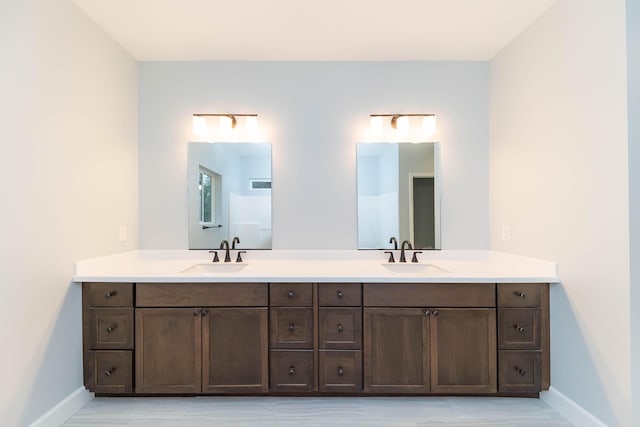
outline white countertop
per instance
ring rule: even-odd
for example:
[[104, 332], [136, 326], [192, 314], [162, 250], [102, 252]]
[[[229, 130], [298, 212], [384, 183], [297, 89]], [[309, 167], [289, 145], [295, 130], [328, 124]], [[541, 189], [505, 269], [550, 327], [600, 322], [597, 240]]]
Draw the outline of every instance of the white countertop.
[[[555, 283], [559, 282], [557, 263], [493, 251], [425, 251], [418, 255], [420, 263], [392, 264], [392, 272], [386, 265], [387, 255], [381, 251], [317, 250], [251, 250], [242, 256], [245, 262], [243, 266], [233, 266], [223, 262], [212, 265], [211, 256], [207, 251], [195, 250], [139, 250], [75, 262], [73, 282], [297, 282], [436, 282], [440, 283], [467, 282], [479, 283], [496, 282], [534, 282]], [[205, 269], [212, 268], [221, 271], [198, 273], [182, 272], [197, 264], [203, 264]], [[219, 250], [220, 260], [224, 259], [224, 251]], [[413, 251], [407, 251], [407, 260]], [[232, 251], [232, 261], [237, 251]], [[400, 259], [398, 250], [395, 259]]]

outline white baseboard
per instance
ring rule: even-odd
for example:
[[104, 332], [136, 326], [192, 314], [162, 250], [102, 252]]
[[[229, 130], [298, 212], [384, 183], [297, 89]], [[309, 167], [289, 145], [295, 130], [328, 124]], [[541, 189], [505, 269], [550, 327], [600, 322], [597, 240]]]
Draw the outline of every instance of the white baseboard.
[[88, 391], [84, 387], [80, 387], [51, 409], [34, 422], [32, 423], [30, 427], [59, 427], [84, 405], [94, 398], [94, 394]]
[[553, 387], [550, 387], [549, 391], [542, 392], [539, 397], [557, 412], [566, 418], [570, 422], [576, 426], [585, 427], [608, 427], [608, 426], [582, 407], [562, 393]]

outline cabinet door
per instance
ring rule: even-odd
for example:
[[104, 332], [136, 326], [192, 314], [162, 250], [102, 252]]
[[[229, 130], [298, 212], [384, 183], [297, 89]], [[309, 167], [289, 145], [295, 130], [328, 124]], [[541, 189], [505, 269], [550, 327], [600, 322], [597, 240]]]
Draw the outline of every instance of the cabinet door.
[[200, 309], [192, 308], [149, 308], [135, 310], [136, 319], [135, 332], [136, 339], [135, 356], [136, 380], [136, 393], [199, 393], [201, 389], [201, 326]]
[[497, 389], [497, 367], [496, 320], [495, 309], [475, 308], [465, 308], [451, 309], [432, 309], [430, 318], [431, 386], [431, 393], [495, 393]]
[[383, 308], [365, 308], [364, 313], [364, 392], [394, 393], [425, 393], [429, 391], [429, 318], [425, 313], [425, 309]]
[[268, 308], [216, 308], [218, 309], [203, 309], [203, 393], [259, 393], [268, 391]]

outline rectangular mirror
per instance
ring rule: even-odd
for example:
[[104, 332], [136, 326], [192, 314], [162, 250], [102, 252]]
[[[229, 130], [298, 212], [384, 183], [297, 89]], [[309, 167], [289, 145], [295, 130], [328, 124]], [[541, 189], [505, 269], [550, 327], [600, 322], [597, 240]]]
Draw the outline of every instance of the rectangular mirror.
[[387, 249], [392, 247], [389, 242], [390, 237], [396, 237], [399, 243], [405, 240], [410, 240], [416, 249], [440, 249], [440, 205], [439, 182], [439, 147], [437, 143], [357, 143], [357, 192], [358, 214], [358, 249]]
[[188, 142], [188, 179], [189, 249], [207, 249], [218, 248], [222, 240], [231, 240], [236, 235], [240, 240], [239, 247], [243, 249], [271, 249], [272, 236], [271, 183], [271, 144], [257, 143], [222, 143]]

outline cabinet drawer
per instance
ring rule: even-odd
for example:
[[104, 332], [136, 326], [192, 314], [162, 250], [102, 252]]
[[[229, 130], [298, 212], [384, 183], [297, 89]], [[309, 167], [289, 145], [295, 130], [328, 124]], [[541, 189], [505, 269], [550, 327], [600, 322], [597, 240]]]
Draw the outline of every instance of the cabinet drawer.
[[312, 283], [272, 283], [270, 286], [270, 306], [289, 306], [308, 307], [312, 306]]
[[508, 349], [539, 350], [541, 346], [540, 313], [540, 309], [498, 309], [499, 321], [498, 327], [499, 331], [499, 349]]
[[133, 285], [130, 283], [101, 283], [91, 282], [83, 284], [83, 292], [86, 292], [87, 296], [88, 305], [95, 307], [124, 307], [133, 305]]
[[495, 284], [426, 283], [365, 283], [363, 286], [364, 306], [381, 307], [495, 307]]
[[91, 349], [133, 349], [134, 337], [134, 333], [133, 308], [90, 308], [91, 336]]
[[535, 393], [541, 391], [541, 381], [542, 377], [541, 368], [541, 353], [536, 351], [510, 351], [504, 350], [499, 352], [499, 363], [500, 367], [499, 384], [499, 392], [506, 392]]
[[321, 349], [360, 349], [362, 340], [362, 310], [359, 308], [319, 308], [319, 344]]
[[232, 307], [244, 307], [267, 306], [268, 302], [267, 283], [139, 283], [136, 288], [136, 306], [141, 307], [219, 307], [223, 306]]
[[300, 348], [309, 349], [313, 348], [313, 317], [311, 308], [274, 308], [270, 310], [271, 332], [271, 348]]
[[98, 393], [132, 393], [132, 351], [92, 351], [89, 355], [89, 360], [91, 365], [90, 372], [91, 377], [88, 386], [89, 390]]
[[520, 284], [518, 283], [504, 283], [502, 284], [498, 284], [498, 306], [501, 307], [527, 308], [532, 307], [540, 307], [541, 303], [541, 294], [545, 284], [527, 283]]
[[313, 351], [271, 351], [271, 390], [277, 392], [312, 392], [314, 387], [313, 374]]
[[362, 355], [361, 351], [319, 351], [319, 390], [322, 392], [362, 392]]
[[319, 306], [361, 306], [361, 285], [357, 283], [326, 283], [319, 285], [318, 294]]

